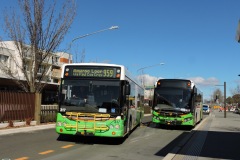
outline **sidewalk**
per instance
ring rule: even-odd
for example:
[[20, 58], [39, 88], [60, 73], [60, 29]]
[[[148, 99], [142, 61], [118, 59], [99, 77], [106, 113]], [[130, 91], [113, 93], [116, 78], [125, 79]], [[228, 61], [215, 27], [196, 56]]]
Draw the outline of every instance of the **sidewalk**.
[[18, 133], [25, 132], [30, 132], [38, 130], [48, 129], [51, 128], [55, 128], [55, 123], [53, 124], [45, 124], [41, 125], [27, 126], [12, 128], [0, 129], [0, 136], [3, 135]]
[[181, 142], [175, 149], [172, 153], [169, 154], [163, 159], [168, 160], [183, 160], [187, 159], [192, 160], [190, 159], [199, 160], [210, 160], [217, 159], [215, 160], [223, 159], [240, 160], [240, 115], [230, 112], [226, 112], [226, 118], [224, 118], [224, 112], [218, 112], [217, 110], [213, 110], [213, 112], [198, 125], [196, 127], [186, 139]]

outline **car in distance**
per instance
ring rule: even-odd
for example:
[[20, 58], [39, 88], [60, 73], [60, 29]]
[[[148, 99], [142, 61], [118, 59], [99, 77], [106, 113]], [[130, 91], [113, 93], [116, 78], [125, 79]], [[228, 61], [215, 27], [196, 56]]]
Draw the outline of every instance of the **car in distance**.
[[210, 112], [210, 106], [206, 104], [203, 104], [203, 113], [205, 114], [209, 114]]

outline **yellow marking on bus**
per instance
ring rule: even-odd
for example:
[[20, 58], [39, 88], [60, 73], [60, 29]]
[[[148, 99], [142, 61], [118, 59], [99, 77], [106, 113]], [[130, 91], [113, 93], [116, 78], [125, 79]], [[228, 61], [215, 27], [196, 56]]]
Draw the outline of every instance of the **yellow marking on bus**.
[[65, 146], [60, 147], [65, 149], [66, 148], [74, 147], [73, 146], [75, 145], [67, 145]]
[[48, 154], [54, 152], [54, 150], [47, 150], [49, 151], [40, 152], [39, 154], [43, 155]]
[[16, 160], [26, 160], [30, 158], [28, 157], [23, 157], [15, 159]]

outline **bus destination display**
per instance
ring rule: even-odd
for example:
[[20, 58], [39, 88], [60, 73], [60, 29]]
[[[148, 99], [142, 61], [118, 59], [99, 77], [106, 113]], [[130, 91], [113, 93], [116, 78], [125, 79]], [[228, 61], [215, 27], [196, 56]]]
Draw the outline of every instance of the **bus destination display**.
[[70, 68], [72, 69], [68, 68], [70, 69], [65, 71], [66, 72], [68, 72], [68, 76], [81, 77], [91, 77], [108, 78], [117, 78], [116, 75], [117, 75], [116, 72], [117, 69], [115, 68]]

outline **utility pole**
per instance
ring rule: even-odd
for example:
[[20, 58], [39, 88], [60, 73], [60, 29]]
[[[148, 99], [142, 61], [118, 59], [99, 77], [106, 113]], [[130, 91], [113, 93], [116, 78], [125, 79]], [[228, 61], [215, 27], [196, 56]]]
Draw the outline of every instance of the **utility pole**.
[[224, 82], [224, 85], [215, 85], [218, 86], [224, 86], [224, 118], [226, 118], [226, 82]]
[[224, 118], [226, 118], [226, 82], [224, 82]]

